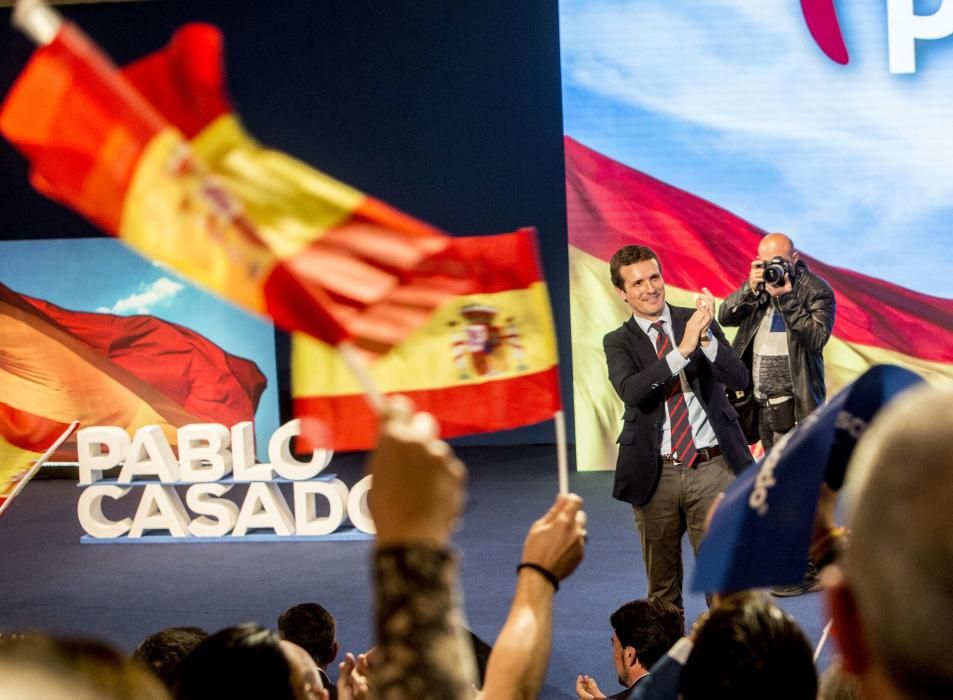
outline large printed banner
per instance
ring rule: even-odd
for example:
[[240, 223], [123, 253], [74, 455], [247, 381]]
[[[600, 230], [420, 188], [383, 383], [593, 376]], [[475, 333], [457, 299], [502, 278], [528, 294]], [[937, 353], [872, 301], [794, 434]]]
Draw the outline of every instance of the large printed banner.
[[622, 407], [608, 381], [601, 340], [630, 314], [609, 281], [608, 259], [623, 244], [648, 245], [660, 255], [669, 303], [693, 306], [693, 295], [704, 285], [721, 301], [745, 280], [761, 236], [773, 230], [789, 234], [810, 268], [831, 283], [837, 297], [837, 318], [825, 355], [829, 397], [874, 364], [891, 363], [914, 370], [930, 381], [953, 380], [953, 138], [953, 96], [947, 88], [953, 68], [953, 29], [932, 31], [934, 39], [914, 35], [929, 23], [942, 23], [949, 12], [911, 25], [896, 2], [837, 4], [838, 13], [817, 11], [826, 3], [711, 0], [691, 3], [560, 0], [577, 459], [580, 470], [613, 468]]
[[[156, 424], [170, 444], [176, 444], [178, 428], [188, 424], [253, 422], [258, 432], [258, 453], [265, 458], [269, 438], [278, 426], [277, 375], [273, 326], [201, 291], [167, 269], [136, 256], [119, 242], [111, 239], [11, 240], [0, 244], [0, 416], [0, 438], [19, 449], [33, 450], [37, 440], [41, 451], [75, 419], [81, 428], [98, 425], [119, 426], [131, 436], [142, 427]], [[76, 458], [75, 438], [61, 456], [73, 462]], [[0, 453], [0, 460], [14, 459], [13, 447]]]

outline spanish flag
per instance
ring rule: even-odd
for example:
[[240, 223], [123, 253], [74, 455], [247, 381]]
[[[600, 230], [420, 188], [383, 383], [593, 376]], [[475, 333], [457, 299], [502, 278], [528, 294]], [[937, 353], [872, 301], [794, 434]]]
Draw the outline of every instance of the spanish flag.
[[[608, 261], [616, 250], [626, 244], [647, 245], [657, 252], [662, 262], [668, 301], [677, 305], [694, 306], [694, 295], [704, 285], [721, 301], [746, 280], [760, 239], [765, 232], [718, 206], [615, 161], [566, 136], [565, 147], [570, 256], [570, 296], [577, 447], [577, 460], [581, 469], [612, 469], [615, 462], [615, 443], [623, 406], [609, 383], [601, 341], [605, 333], [619, 325], [629, 314], [609, 280]], [[829, 282], [836, 293], [837, 315], [832, 336], [824, 350], [826, 379], [829, 397], [875, 364], [893, 364], [915, 371], [931, 382], [953, 379], [953, 300], [933, 297], [801, 255], [811, 270]]]
[[67, 424], [33, 415], [15, 408], [0, 400], [0, 516], [8, 508], [12, 500], [22, 489], [52, 452], [64, 441], [76, 426], [76, 423]]
[[[477, 286], [471, 293], [444, 301], [426, 325], [371, 366], [370, 371], [383, 392], [407, 395], [419, 409], [432, 413], [438, 419], [442, 438], [507, 429], [549, 420], [560, 408], [557, 352], [548, 295], [539, 267], [533, 230], [523, 230], [491, 237], [454, 237], [444, 254], [450, 259], [467, 260]], [[340, 450], [370, 449], [376, 442], [377, 421], [355, 381], [332, 346], [299, 334], [293, 336], [292, 391], [295, 414], [315, 417], [327, 426], [334, 449]]]
[[10, 449], [34, 452], [76, 419], [84, 426], [99, 425], [121, 426], [131, 434], [145, 425], [159, 425], [171, 444], [175, 444], [177, 427], [192, 423], [215, 422], [227, 425], [252, 420], [267, 380], [253, 362], [229, 354], [196, 332], [151, 316], [122, 316], [66, 310], [38, 299], [23, 296], [0, 284], [0, 433]]
[[[472, 286], [464, 264], [434, 256], [448, 246], [445, 234], [284, 154], [264, 148], [245, 133], [230, 108], [224, 85], [220, 32], [209, 25], [188, 25], [176, 34], [169, 46], [120, 72], [76, 26], [64, 22], [51, 42], [36, 51], [0, 110], [0, 131], [30, 160], [32, 181], [41, 191], [75, 209], [150, 259], [161, 261], [206, 288], [250, 311], [271, 316], [281, 328], [307, 333], [333, 345], [347, 339], [372, 354], [382, 353], [423, 324], [441, 301]], [[416, 272], [424, 263], [431, 267], [424, 283]]]

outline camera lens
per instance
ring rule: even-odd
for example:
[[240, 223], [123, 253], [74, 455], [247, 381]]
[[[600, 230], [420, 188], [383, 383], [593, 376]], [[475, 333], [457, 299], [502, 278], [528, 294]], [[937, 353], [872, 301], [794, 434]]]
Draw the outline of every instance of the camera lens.
[[784, 259], [775, 258], [768, 263], [765, 267], [763, 277], [765, 283], [775, 286], [784, 286], [788, 265]]

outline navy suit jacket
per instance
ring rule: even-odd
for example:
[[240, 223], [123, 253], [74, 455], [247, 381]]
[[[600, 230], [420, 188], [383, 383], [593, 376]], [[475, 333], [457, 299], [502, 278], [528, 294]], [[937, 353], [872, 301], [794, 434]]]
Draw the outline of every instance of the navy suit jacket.
[[[619, 449], [613, 493], [614, 498], [639, 506], [648, 503], [654, 494], [661, 474], [661, 440], [665, 417], [664, 385], [672, 376], [665, 358], [660, 359], [649, 337], [631, 317], [619, 328], [607, 334], [603, 340], [610, 382], [625, 405], [622, 429], [618, 439]], [[706, 412], [725, 459], [734, 472], [738, 473], [753, 461], [744, 436], [739, 426], [737, 413], [727, 400], [725, 389], [742, 390], [748, 385], [749, 372], [727, 341], [719, 325], [713, 320], [710, 327], [718, 346], [715, 363], [709, 362], [698, 347], [684, 370], [689, 385]], [[674, 338], [681, 339], [694, 309], [670, 306]]]

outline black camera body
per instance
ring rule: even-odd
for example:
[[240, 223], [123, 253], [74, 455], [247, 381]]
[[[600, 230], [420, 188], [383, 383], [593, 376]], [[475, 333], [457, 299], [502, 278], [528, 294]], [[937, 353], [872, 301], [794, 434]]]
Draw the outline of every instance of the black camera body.
[[793, 280], [793, 266], [789, 261], [779, 256], [773, 258], [768, 262], [764, 264], [764, 269], [763, 278], [766, 284], [776, 287], [781, 287], [785, 285], [785, 275]]

